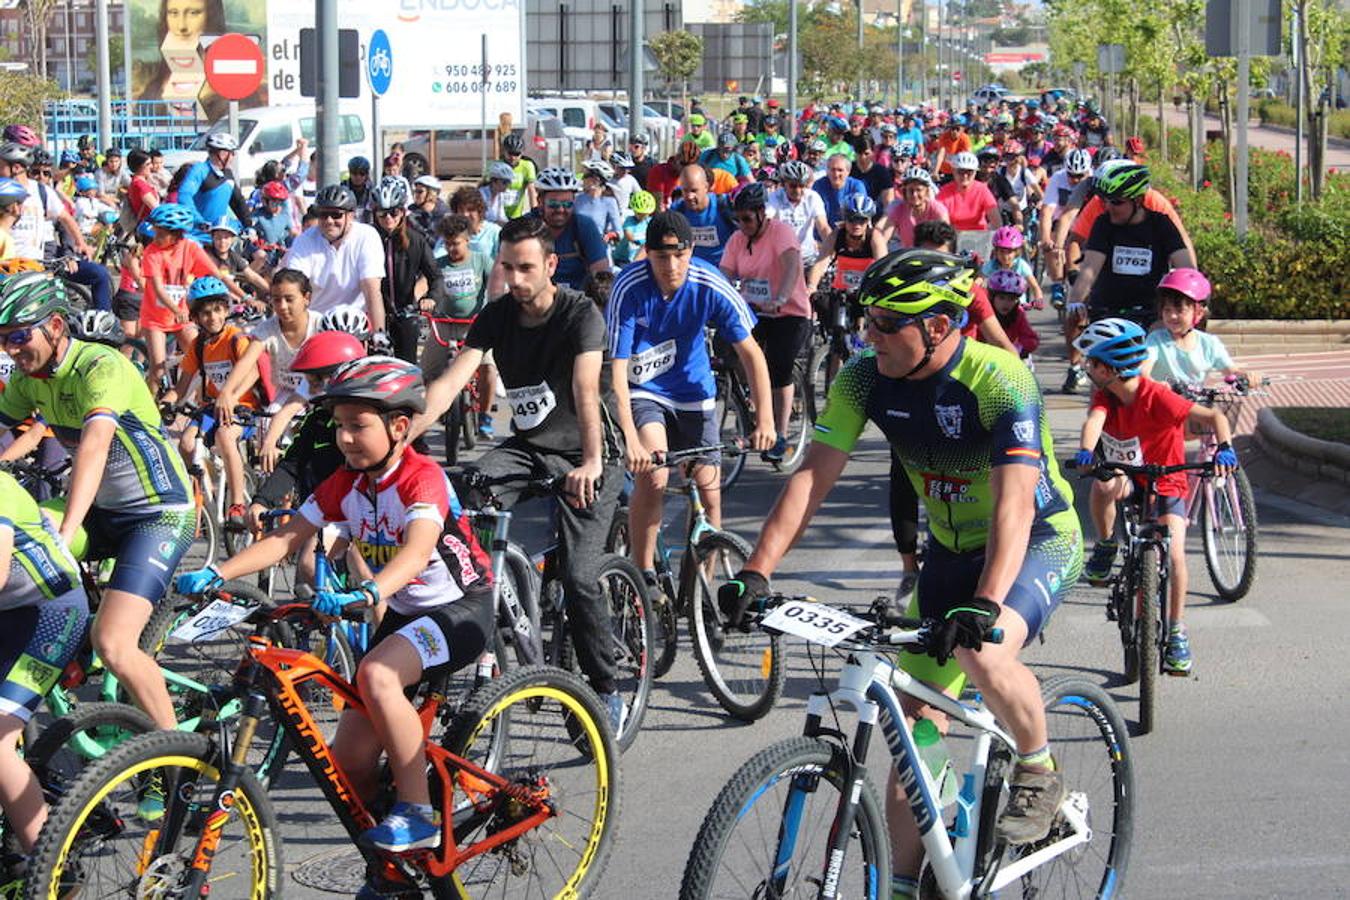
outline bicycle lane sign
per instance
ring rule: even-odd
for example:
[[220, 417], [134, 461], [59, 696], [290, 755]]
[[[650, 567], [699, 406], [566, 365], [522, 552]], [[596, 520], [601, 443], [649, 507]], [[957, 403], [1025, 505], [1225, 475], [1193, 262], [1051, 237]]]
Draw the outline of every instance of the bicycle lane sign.
[[392, 74], [392, 49], [387, 33], [381, 29], [377, 29], [371, 35], [367, 49], [367, 74], [372, 93], [376, 96], [382, 96], [389, 90]]

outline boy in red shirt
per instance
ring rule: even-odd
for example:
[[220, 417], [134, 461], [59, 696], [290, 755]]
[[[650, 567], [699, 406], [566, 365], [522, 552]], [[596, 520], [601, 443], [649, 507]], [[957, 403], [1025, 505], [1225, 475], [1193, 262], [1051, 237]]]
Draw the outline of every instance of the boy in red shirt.
[[[1076, 348], [1085, 354], [1087, 374], [1097, 388], [1092, 397], [1075, 464], [1082, 469], [1091, 465], [1099, 439], [1105, 461], [1136, 465], [1177, 465], [1185, 462], [1184, 429], [1188, 422], [1196, 432], [1213, 431], [1219, 443], [1214, 461], [1216, 474], [1225, 475], [1238, 465], [1227, 418], [1214, 409], [1198, 405], [1172, 392], [1167, 386], [1140, 374], [1140, 366], [1148, 357], [1145, 332], [1139, 325], [1124, 319], [1109, 318], [1091, 323], [1075, 341]], [[1171, 575], [1169, 586], [1169, 609], [1172, 626], [1167, 642], [1163, 665], [1172, 674], [1184, 675], [1191, 671], [1192, 659], [1183, 614], [1188, 581], [1185, 553], [1187, 475], [1176, 472], [1157, 481], [1159, 521], [1169, 528]], [[1116, 503], [1129, 497], [1135, 486], [1131, 479], [1120, 475], [1108, 481], [1093, 481], [1089, 506], [1099, 538], [1083, 573], [1090, 584], [1101, 585], [1109, 578], [1117, 549], [1114, 533]]]

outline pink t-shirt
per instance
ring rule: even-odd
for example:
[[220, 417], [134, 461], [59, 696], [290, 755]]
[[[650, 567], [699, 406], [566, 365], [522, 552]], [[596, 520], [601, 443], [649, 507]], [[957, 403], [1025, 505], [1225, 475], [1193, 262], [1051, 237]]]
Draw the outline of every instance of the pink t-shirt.
[[917, 224], [930, 221], [950, 221], [948, 209], [943, 203], [936, 199], [930, 199], [926, 209], [916, 219], [909, 205], [902, 199], [894, 202], [887, 211], [887, 217], [895, 230], [893, 238], [901, 248], [909, 248], [914, 246], [914, 231]]
[[748, 249], [745, 234], [739, 229], [731, 235], [726, 245], [720, 265], [729, 278], [741, 281], [741, 294], [760, 317], [794, 316], [810, 317], [811, 311], [801, 262], [792, 267], [790, 295], [781, 306], [776, 299], [781, 296], [782, 257], [790, 251], [801, 252], [792, 226], [780, 220], [768, 219], [761, 234]]
[[951, 225], [959, 231], [981, 231], [987, 229], [987, 214], [989, 210], [996, 209], [998, 204], [989, 188], [983, 182], [973, 181], [964, 193], [959, 191], [955, 182], [950, 182], [939, 190], [938, 199], [944, 203], [949, 212]]

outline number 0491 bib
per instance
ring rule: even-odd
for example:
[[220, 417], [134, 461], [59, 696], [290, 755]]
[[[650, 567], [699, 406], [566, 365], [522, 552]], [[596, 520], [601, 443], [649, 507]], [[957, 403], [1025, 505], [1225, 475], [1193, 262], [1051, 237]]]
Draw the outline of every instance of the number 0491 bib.
[[536, 385], [508, 388], [506, 394], [511, 408], [513, 422], [516, 429], [522, 431], [532, 430], [540, 426], [557, 405], [555, 396], [546, 381]]

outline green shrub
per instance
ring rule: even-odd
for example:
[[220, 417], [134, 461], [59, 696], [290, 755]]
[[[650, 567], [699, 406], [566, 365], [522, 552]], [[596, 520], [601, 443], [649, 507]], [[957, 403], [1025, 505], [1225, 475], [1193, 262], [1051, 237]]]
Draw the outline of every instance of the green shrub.
[[[1290, 128], [1296, 128], [1296, 113], [1295, 108], [1278, 99], [1267, 99], [1259, 102], [1256, 107], [1256, 113], [1261, 123]], [[1328, 132], [1332, 137], [1350, 138], [1350, 110], [1332, 110], [1329, 117]]]
[[[1185, 166], [1188, 161], [1190, 142], [1189, 129], [1183, 126], [1167, 126], [1168, 142], [1168, 161], [1175, 165]], [[1148, 147], [1155, 148], [1160, 147], [1158, 123], [1155, 118], [1141, 114], [1139, 124], [1139, 135]]]

